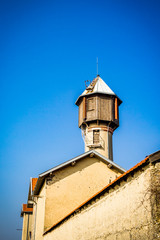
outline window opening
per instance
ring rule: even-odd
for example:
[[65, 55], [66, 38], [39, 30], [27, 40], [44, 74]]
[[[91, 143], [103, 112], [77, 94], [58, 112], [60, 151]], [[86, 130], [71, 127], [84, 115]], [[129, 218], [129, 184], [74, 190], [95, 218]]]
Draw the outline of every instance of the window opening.
[[90, 111], [94, 110], [94, 98], [89, 98], [87, 102], [88, 103], [87, 106], [87, 110]]
[[99, 144], [100, 140], [100, 130], [93, 130], [93, 144]]

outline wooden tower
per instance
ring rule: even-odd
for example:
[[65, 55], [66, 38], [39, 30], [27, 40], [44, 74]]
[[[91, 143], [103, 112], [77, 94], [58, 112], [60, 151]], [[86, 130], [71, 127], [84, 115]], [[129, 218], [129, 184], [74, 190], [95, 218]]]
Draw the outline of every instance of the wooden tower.
[[111, 160], [113, 160], [112, 137], [114, 131], [119, 125], [119, 109], [118, 111], [119, 106], [122, 102], [100, 77], [98, 74], [97, 76], [86, 89], [79, 97], [76, 102], [76, 104], [79, 108], [79, 126], [82, 131], [82, 135], [84, 139], [85, 147], [85, 151], [93, 149], [106, 157]]

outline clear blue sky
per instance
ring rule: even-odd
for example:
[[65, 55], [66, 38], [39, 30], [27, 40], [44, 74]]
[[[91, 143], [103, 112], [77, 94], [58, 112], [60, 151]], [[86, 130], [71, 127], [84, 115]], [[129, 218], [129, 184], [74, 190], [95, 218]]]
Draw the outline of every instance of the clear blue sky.
[[113, 139], [114, 143], [114, 161], [123, 167], [128, 169], [143, 159], [149, 154], [159, 149], [160, 143], [160, 33], [160, 1], [152, 0], [148, 1], [137, 0], [125, 1], [121, 0], [77, 1], [47, 1], [22, 0], [6, 1], [1, 0], [0, 5], [0, 83], [1, 87], [0, 102], [1, 107], [0, 130], [0, 172], [1, 196], [0, 200], [1, 210], [1, 227], [0, 240], [20, 240], [21, 232], [15, 230], [22, 227], [22, 220], [20, 216], [21, 204], [26, 203], [30, 177], [37, 177], [39, 173], [84, 152], [84, 148], [81, 133], [78, 127], [78, 109], [74, 104], [77, 98], [85, 88], [84, 82], [88, 79], [92, 80], [96, 75], [96, 57], [99, 56], [99, 72], [102, 78], [121, 99], [123, 103], [120, 107], [120, 127], [115, 131]]

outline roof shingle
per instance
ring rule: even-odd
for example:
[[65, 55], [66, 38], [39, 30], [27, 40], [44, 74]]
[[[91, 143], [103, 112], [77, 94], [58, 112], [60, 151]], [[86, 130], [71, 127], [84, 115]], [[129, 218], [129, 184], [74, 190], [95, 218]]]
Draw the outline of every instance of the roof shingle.
[[38, 178], [32, 178], [32, 192], [33, 192], [37, 182]]
[[22, 217], [24, 213], [32, 213], [33, 212], [33, 208], [31, 208], [27, 207], [27, 204], [23, 204], [22, 207], [21, 213], [21, 217]]

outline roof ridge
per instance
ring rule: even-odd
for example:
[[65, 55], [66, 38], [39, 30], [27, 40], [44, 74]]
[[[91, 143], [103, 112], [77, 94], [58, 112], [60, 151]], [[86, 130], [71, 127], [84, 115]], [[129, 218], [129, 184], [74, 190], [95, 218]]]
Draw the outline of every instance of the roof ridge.
[[108, 162], [108, 164], [112, 164], [112, 166], [118, 169], [122, 173], [126, 171], [125, 169], [121, 167], [117, 164], [115, 163], [111, 160], [102, 155], [96, 151], [95, 150], [91, 150], [87, 152], [86, 152], [71, 159], [60, 164], [59, 165], [52, 168], [40, 174], [35, 187], [34, 190], [34, 194], [37, 194], [40, 189], [42, 184], [43, 184], [43, 181], [47, 174], [51, 173], [52, 172], [60, 169], [61, 168], [65, 167], [73, 162], [74, 162], [78, 161], [92, 153], [93, 153], [103, 161], [107, 164]]

